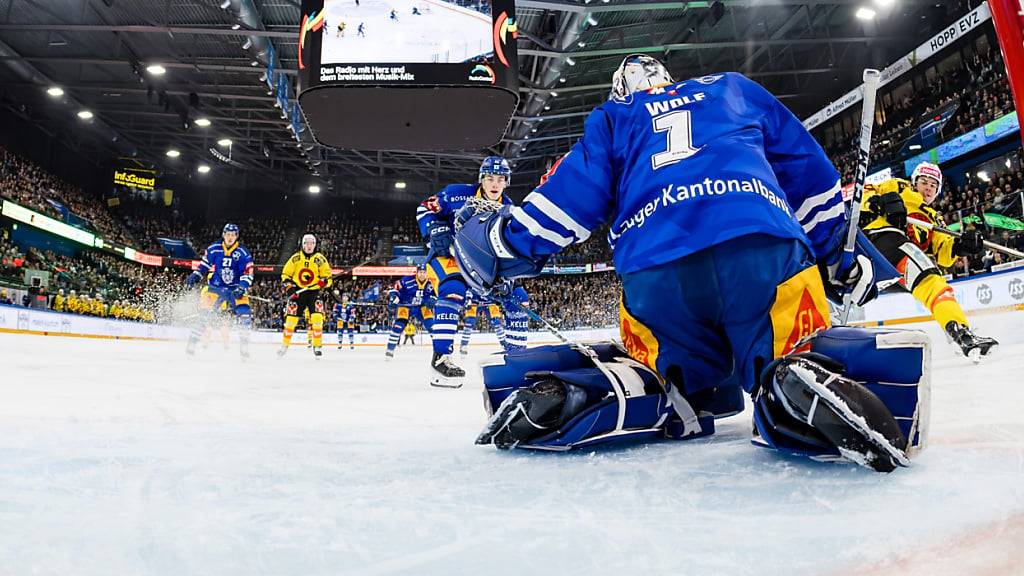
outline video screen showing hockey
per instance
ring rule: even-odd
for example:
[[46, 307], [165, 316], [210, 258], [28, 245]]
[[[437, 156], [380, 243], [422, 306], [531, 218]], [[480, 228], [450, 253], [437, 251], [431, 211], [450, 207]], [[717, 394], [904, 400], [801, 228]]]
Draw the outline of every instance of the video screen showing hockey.
[[490, 3], [482, 0], [461, 1], [437, 0], [324, 0], [324, 29], [321, 45], [321, 65], [359, 63], [461, 63], [493, 54]]
[[[1018, 1], [958, 2], [643, 2], [632, 0], [237, 0], [0, 1], [0, 575], [371, 575], [1024, 576], [1024, 35]], [[374, 83], [324, 77], [360, 67], [369, 67]]]

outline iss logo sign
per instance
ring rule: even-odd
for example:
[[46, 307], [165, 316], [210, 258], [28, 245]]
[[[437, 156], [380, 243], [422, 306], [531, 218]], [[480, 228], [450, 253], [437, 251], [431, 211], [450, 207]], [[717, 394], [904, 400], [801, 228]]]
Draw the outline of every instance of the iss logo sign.
[[1008, 294], [1015, 300], [1020, 300], [1024, 299], [1024, 279], [1016, 278], [1009, 282], [1008, 287]]
[[988, 284], [982, 284], [978, 286], [976, 292], [976, 296], [979, 301], [983, 304], [989, 304], [992, 300], [992, 290]]

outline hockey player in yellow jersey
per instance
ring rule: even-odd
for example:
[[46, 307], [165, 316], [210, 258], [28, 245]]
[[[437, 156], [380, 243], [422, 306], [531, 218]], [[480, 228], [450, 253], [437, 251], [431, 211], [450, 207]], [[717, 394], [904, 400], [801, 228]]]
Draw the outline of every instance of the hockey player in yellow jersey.
[[938, 166], [923, 161], [914, 170], [909, 181], [901, 179], [888, 179], [875, 186], [864, 187], [861, 221], [866, 234], [879, 250], [903, 275], [902, 282], [918, 301], [930, 310], [935, 319], [966, 356], [976, 361], [993, 352], [998, 343], [994, 339], [977, 336], [971, 331], [966, 316], [938, 267], [950, 268], [958, 257], [977, 255], [983, 250], [983, 237], [979, 231], [966, 229], [959, 238], [906, 223], [909, 217], [943, 226], [942, 217], [930, 206], [942, 190], [942, 173]]
[[322, 355], [322, 341], [324, 317], [324, 304], [321, 298], [322, 290], [331, 286], [333, 282], [331, 268], [326, 258], [316, 250], [317, 240], [312, 234], [305, 234], [301, 241], [301, 249], [289, 258], [282, 271], [281, 277], [287, 299], [285, 321], [282, 346], [278, 352], [278, 357], [284, 356], [289, 346], [299, 319], [299, 315], [308, 310], [310, 316], [307, 326], [308, 336], [312, 343], [314, 355], [319, 359]]

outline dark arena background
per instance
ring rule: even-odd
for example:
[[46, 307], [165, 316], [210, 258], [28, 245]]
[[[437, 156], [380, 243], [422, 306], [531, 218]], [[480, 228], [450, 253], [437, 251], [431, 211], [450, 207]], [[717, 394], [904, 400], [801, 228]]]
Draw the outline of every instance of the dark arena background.
[[[630, 1], [626, 0], [0, 0], [0, 574], [297, 574], [1024, 574], [1024, 391], [1024, 215], [1024, 111], [1024, 17], [1018, 1], [826, 0]], [[658, 58], [677, 82], [714, 84], [723, 72], [739, 72], [764, 87], [800, 120], [837, 168], [844, 200], [856, 196], [864, 69], [881, 70], [863, 183], [880, 188], [929, 161], [943, 170], [934, 216], [954, 235], [980, 234], [989, 244], [936, 269], [978, 333], [999, 340], [999, 353], [975, 364], [902, 284], [893, 285], [849, 317], [852, 325], [916, 330], [932, 342], [919, 398], [928, 444], [908, 468], [882, 475], [853, 464], [787, 456], [751, 445], [751, 402], [716, 424], [714, 435], [681, 442], [660, 438], [556, 454], [473, 445], [493, 409], [480, 368], [508, 363], [501, 342], [521, 335], [531, 347], [609, 340], [657, 358], [658, 344], [629, 325], [607, 222], [547, 261], [540, 275], [517, 282], [529, 295], [529, 319], [514, 325], [514, 303], [478, 303], [475, 325], [462, 310], [450, 359], [467, 373], [455, 389], [434, 386], [432, 343], [441, 330], [429, 299], [393, 301], [395, 285], [437, 256], [417, 222], [447, 184], [478, 184], [485, 157], [504, 157], [512, 174], [503, 195], [519, 206], [578, 140], [592, 111], [609, 100], [613, 72], [632, 53]], [[223, 248], [228, 266], [234, 254], [220, 243], [226, 224], [235, 224], [253, 265], [230, 278], [200, 263]], [[240, 273], [253, 276], [244, 293], [227, 291], [232, 303], [249, 302], [245, 320], [217, 295], [217, 277], [235, 287]], [[293, 262], [311, 233], [329, 274]], [[585, 204], [595, 191], [581, 183], [572, 200]], [[308, 317], [288, 307], [310, 301]], [[666, 295], [666, 316], [680, 307]]]

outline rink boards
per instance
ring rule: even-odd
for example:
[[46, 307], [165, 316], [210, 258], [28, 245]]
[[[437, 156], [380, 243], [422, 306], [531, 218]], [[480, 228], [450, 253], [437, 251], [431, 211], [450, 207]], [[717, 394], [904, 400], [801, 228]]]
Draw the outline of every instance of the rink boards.
[[[185, 340], [189, 330], [187, 326], [178, 326], [140, 323], [0, 305], [0, 332], [110, 339], [143, 340]], [[951, 282], [958, 300], [969, 315], [993, 314], [1024, 309], [1024, 267], [1021, 267]], [[862, 309], [854, 310], [851, 320], [853, 324], [872, 325], [886, 325], [925, 321], [931, 317], [929, 312], [908, 293], [885, 294]], [[618, 338], [617, 328], [566, 331], [565, 335], [572, 340], [588, 340]], [[356, 335], [356, 346], [385, 346], [388, 333], [361, 333]], [[280, 343], [280, 331], [255, 331], [251, 340], [258, 343]], [[528, 341], [532, 343], [553, 343], [557, 340], [547, 331], [534, 331], [529, 334]], [[473, 333], [472, 344], [490, 345], [498, 344], [494, 333]], [[423, 345], [429, 344], [429, 338], [423, 331], [416, 334], [416, 344]], [[335, 333], [326, 332], [324, 336], [325, 346], [337, 344]], [[296, 332], [295, 343], [305, 343], [305, 332]]]

